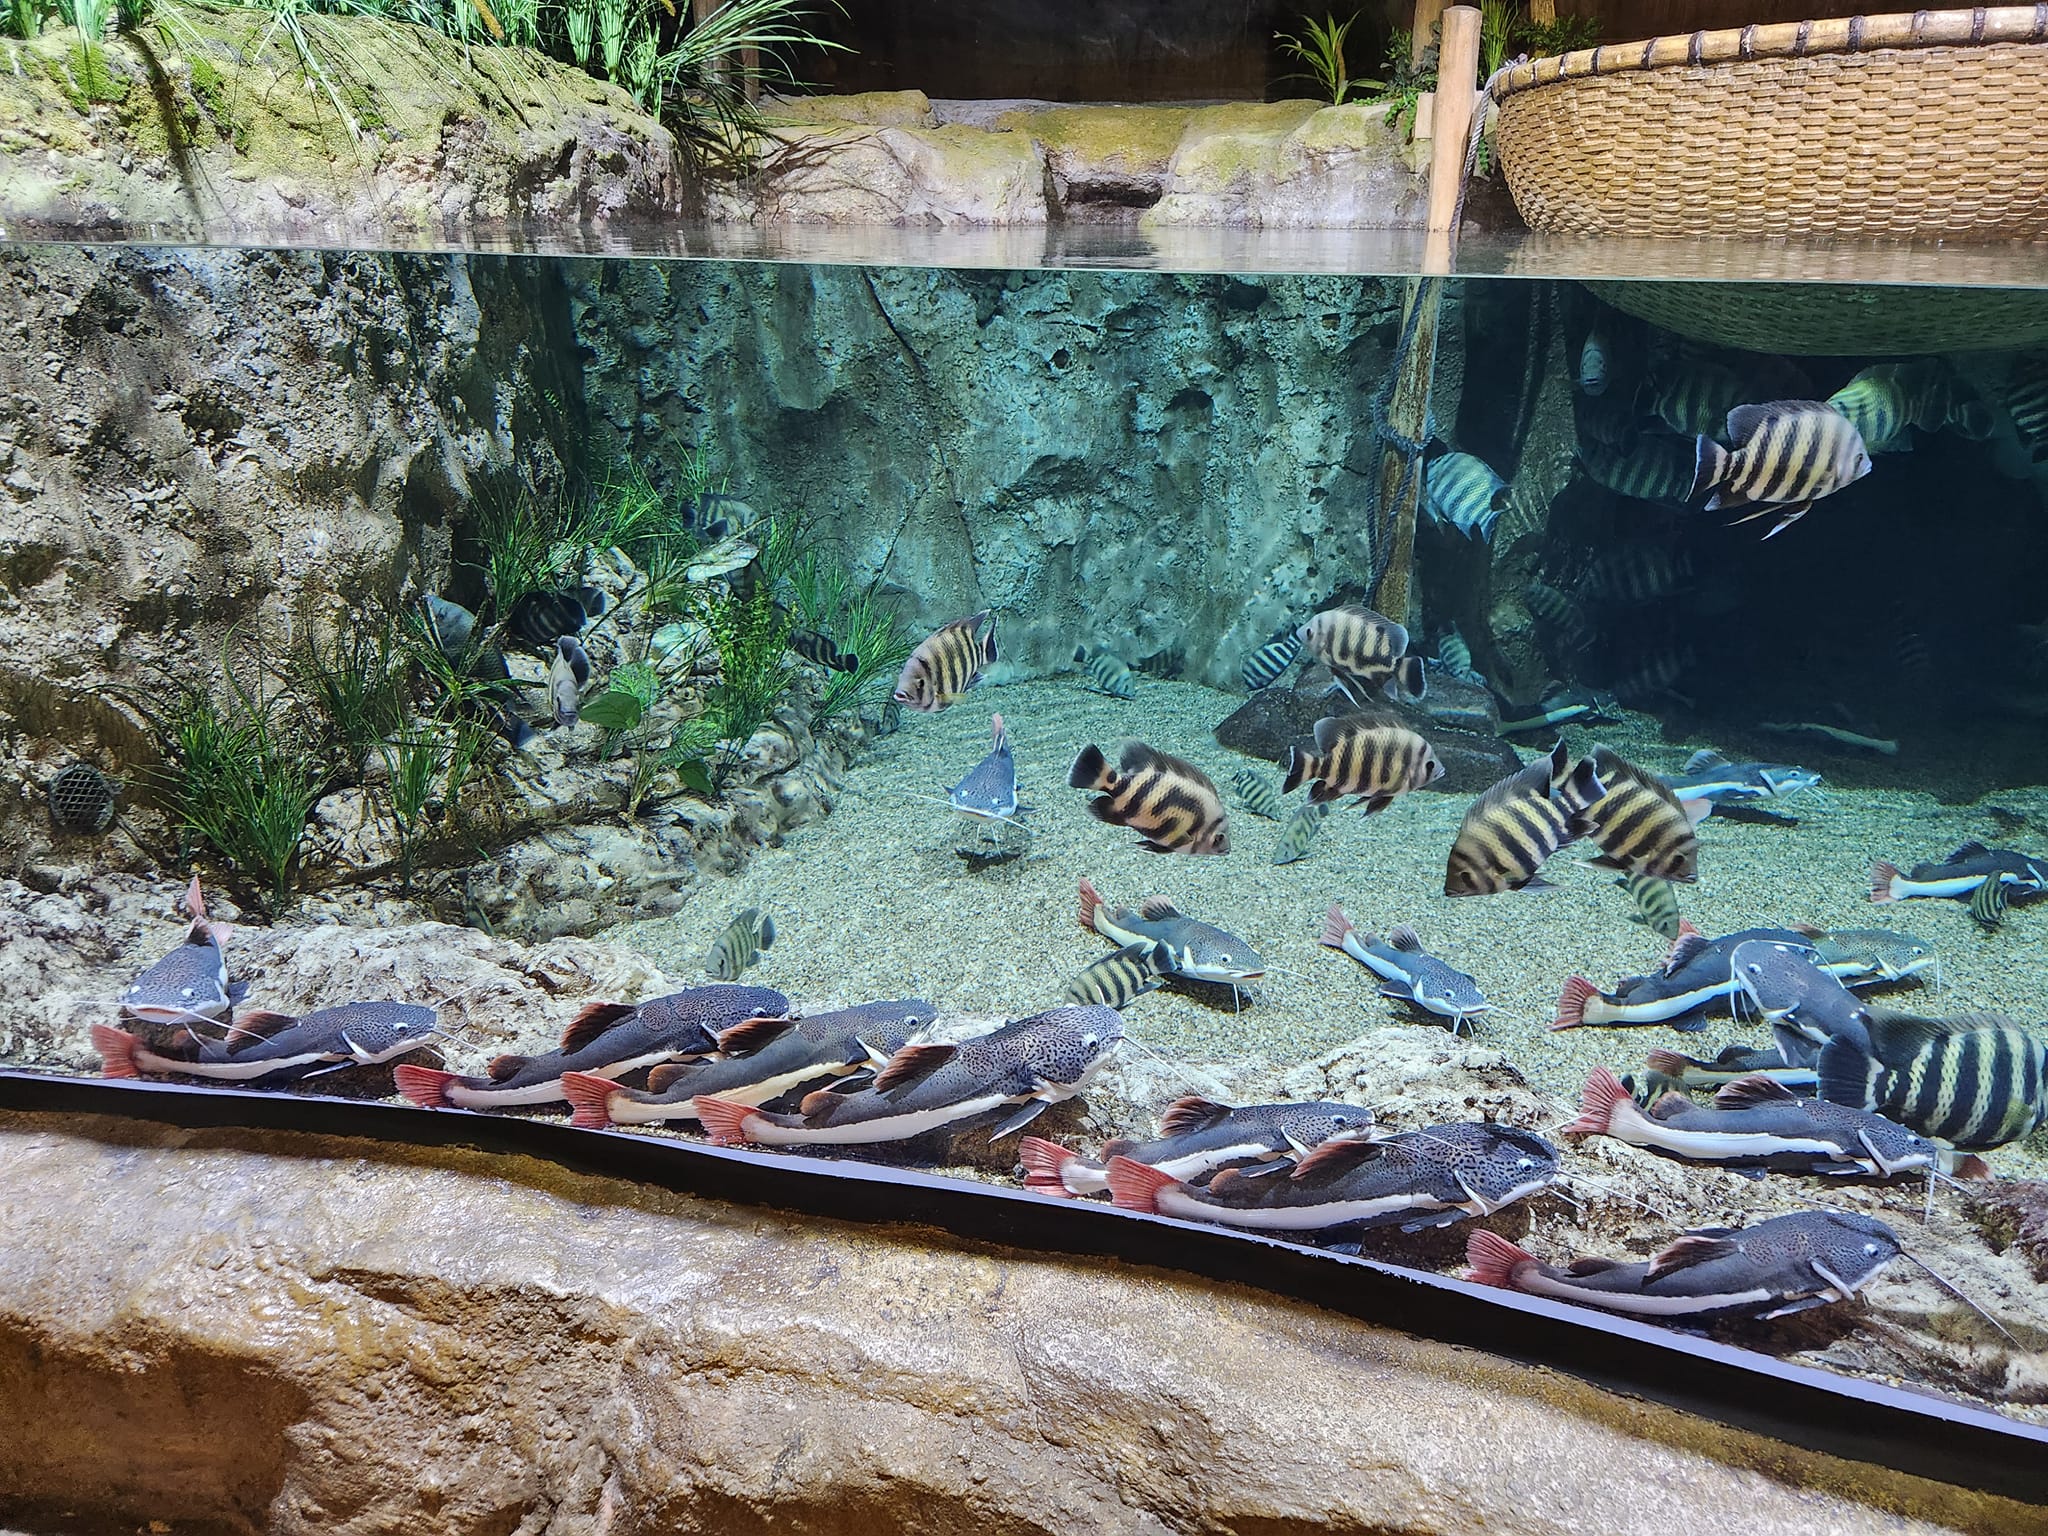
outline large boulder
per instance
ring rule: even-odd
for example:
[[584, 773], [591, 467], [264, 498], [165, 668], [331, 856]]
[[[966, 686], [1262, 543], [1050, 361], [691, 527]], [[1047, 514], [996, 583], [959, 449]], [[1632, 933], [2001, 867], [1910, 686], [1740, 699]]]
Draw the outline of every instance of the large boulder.
[[1138, 1533], [1288, 1531], [1662, 1535], [1734, 1509], [1746, 1534], [2022, 1532], [2039, 1512], [1884, 1470], [1790, 1449], [1541, 1371], [1178, 1274], [1017, 1253], [910, 1229], [863, 1228], [692, 1199], [525, 1160], [449, 1149], [413, 1154], [369, 1141], [213, 1132], [14, 1114], [0, 1116], [0, 1218], [9, 1240], [0, 1276], [0, 1521], [76, 1529], [165, 1525], [342, 1536], [672, 1532]]

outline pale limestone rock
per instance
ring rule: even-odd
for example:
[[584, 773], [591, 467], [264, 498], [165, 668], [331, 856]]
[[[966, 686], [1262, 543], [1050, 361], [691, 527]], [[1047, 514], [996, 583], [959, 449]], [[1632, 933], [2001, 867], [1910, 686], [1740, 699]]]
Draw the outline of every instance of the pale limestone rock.
[[783, 131], [786, 145], [769, 154], [759, 175], [744, 187], [708, 189], [707, 206], [714, 220], [760, 223], [874, 223], [917, 226], [1040, 225], [1047, 220], [1045, 158], [1027, 135], [952, 125], [929, 128], [849, 125]]
[[1, 1116], [0, 1458], [10, 1499], [97, 1527], [161, 1520], [286, 1533], [581, 1536], [753, 1530], [1120, 1533], [1269, 1530], [1659, 1536], [1735, 1510], [1745, 1536], [2029, 1531], [2039, 1512], [1884, 1470], [1785, 1448], [1474, 1351], [1453, 1349], [1250, 1292], [1152, 1271], [1020, 1254], [910, 1230], [860, 1228], [707, 1202], [461, 1149], [407, 1156], [376, 1143]]
[[1386, 123], [1386, 104], [1316, 107], [1307, 103], [1278, 103], [1256, 116], [1246, 108], [1216, 108], [1194, 116], [1168, 167], [1162, 197], [1142, 218], [1145, 226], [1208, 225], [1268, 229], [1333, 227], [1420, 228], [1426, 201], [1426, 180], [1412, 172], [1402, 159], [1402, 136]]

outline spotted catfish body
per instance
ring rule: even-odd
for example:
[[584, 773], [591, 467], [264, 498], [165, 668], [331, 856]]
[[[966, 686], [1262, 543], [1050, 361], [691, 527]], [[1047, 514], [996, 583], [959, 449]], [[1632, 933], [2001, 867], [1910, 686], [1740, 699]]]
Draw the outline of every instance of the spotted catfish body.
[[1718, 1088], [1743, 1078], [1766, 1075], [1786, 1086], [1812, 1088], [1818, 1076], [1813, 1068], [1787, 1066], [1776, 1047], [1758, 1048], [1731, 1043], [1711, 1058], [1696, 1057], [1665, 1049], [1653, 1049], [1646, 1054], [1645, 1065], [1650, 1074], [1682, 1089]]
[[1265, 961], [1248, 943], [1225, 930], [1187, 916], [1166, 896], [1151, 896], [1135, 908], [1113, 908], [1101, 897], [1088, 877], [1079, 881], [1079, 925], [1121, 946], [1147, 939], [1157, 946], [1157, 962], [1165, 974], [1208, 982], [1232, 985], [1258, 980], [1265, 974]]
[[1760, 939], [1802, 944], [1801, 936], [1792, 929], [1754, 928], [1710, 940], [1687, 922], [1660, 970], [1623, 979], [1605, 993], [1583, 975], [1569, 978], [1562, 989], [1552, 1030], [1588, 1025], [1627, 1026], [1668, 1022], [1678, 1029], [1705, 1028], [1705, 1010], [1733, 995], [1738, 988], [1731, 958], [1736, 947], [1747, 940]]
[[1021, 1106], [994, 1133], [1000, 1137], [1023, 1127], [1048, 1105], [1078, 1094], [1124, 1038], [1122, 1021], [1115, 1009], [1102, 1005], [1059, 1006], [958, 1044], [915, 1044], [902, 1047], [866, 1089], [842, 1095], [824, 1089], [806, 1096], [797, 1115], [776, 1114], [715, 1098], [700, 1097], [695, 1106], [708, 1134], [722, 1145], [853, 1145], [900, 1141], [1006, 1107]]
[[1222, 854], [1229, 852], [1228, 819], [1220, 794], [1208, 775], [1191, 763], [1135, 741], [1124, 744], [1116, 767], [1111, 769], [1100, 747], [1090, 744], [1078, 755], [1067, 776], [1071, 787], [1098, 792], [1087, 808], [1097, 820], [1139, 832], [1143, 849], [1159, 853]]
[[1259, 1177], [1228, 1168], [1199, 1188], [1128, 1157], [1111, 1157], [1106, 1168], [1109, 1187], [1118, 1207], [1257, 1231], [1304, 1232], [1340, 1227], [1398, 1225], [1405, 1233], [1449, 1225], [1468, 1217], [1489, 1214], [1554, 1184], [1558, 1173], [1558, 1149], [1534, 1133], [1490, 1124], [1450, 1123], [1379, 1139], [1334, 1141], [1303, 1157], [1288, 1176]]
[[1710, 1108], [1694, 1104], [1684, 1093], [1665, 1093], [1645, 1113], [1611, 1071], [1601, 1066], [1589, 1076], [1582, 1095], [1580, 1116], [1563, 1129], [1568, 1136], [1603, 1135], [1683, 1160], [1821, 1174], [1889, 1178], [1935, 1166], [1939, 1152], [1933, 1143], [1877, 1113], [1801, 1097], [1768, 1076], [1744, 1077], [1722, 1087]]
[[1705, 801], [1716, 807], [1752, 805], [1817, 787], [1822, 781], [1821, 773], [1795, 765], [1763, 762], [1731, 762], [1709, 748], [1694, 753], [1679, 773], [1661, 776], [1661, 782], [1682, 802]]
[[1017, 799], [1016, 767], [1002, 716], [997, 714], [991, 716], [992, 748], [979, 764], [948, 790], [948, 798], [954, 809], [968, 815], [991, 820], [1005, 820], [1015, 817], [1021, 809]]
[[1338, 904], [1329, 907], [1321, 944], [1344, 951], [1382, 980], [1381, 995], [1409, 1002], [1452, 1021], [1454, 1033], [1472, 1018], [1492, 1007], [1471, 976], [1428, 954], [1414, 928], [1404, 924], [1393, 927], [1384, 943], [1374, 934], [1357, 930]]
[[229, 926], [209, 920], [200, 881], [195, 874], [183, 900], [191, 922], [181, 943], [137, 977], [120, 995], [120, 1018], [157, 1027], [225, 1022], [241, 989], [230, 986], [223, 946]]
[[1939, 862], [1922, 862], [1903, 873], [1893, 864], [1881, 860], [1872, 866], [1871, 901], [1881, 904], [1922, 897], [1968, 899], [1987, 883], [1994, 881], [2014, 891], [2030, 895], [2048, 892], [2048, 858], [2002, 849], [1991, 849], [1974, 840], [1964, 843]]
[[1761, 937], [1737, 944], [1730, 954], [1731, 974], [1738, 988], [1773, 1030], [1782, 1061], [1789, 1067], [1814, 1067], [1820, 1050], [1833, 1039], [1844, 1034], [1863, 1040], [1868, 1020], [1867, 1007], [1821, 964], [1819, 952], [1798, 942]]
[[993, 611], [985, 610], [969, 617], [946, 623], [918, 645], [904, 665], [893, 694], [894, 701], [906, 707], [925, 712], [942, 711], [983, 680], [985, 670], [999, 658]]
[[1407, 655], [1409, 636], [1403, 626], [1362, 606], [1348, 605], [1320, 612], [1296, 632], [1306, 653], [1329, 668], [1339, 688], [1356, 706], [1363, 707], [1386, 692], [1400, 692], [1418, 698], [1424, 694], [1426, 683], [1421, 657]]
[[821, 1078], [838, 1078], [867, 1067], [878, 1070], [919, 1031], [937, 1019], [936, 1006], [919, 998], [871, 1002], [798, 1020], [753, 1018], [719, 1033], [720, 1059], [658, 1065], [650, 1072], [646, 1090], [623, 1088], [607, 1077], [573, 1072], [563, 1076], [564, 1096], [575, 1111], [575, 1124], [593, 1127], [696, 1120], [695, 1097], [712, 1095], [738, 1104], [758, 1105]]
[[438, 1018], [431, 1007], [387, 1001], [349, 1003], [293, 1017], [264, 1012], [247, 1012], [224, 1041], [202, 1041], [188, 1029], [179, 1031], [184, 1053], [172, 1055], [151, 1048], [129, 1032], [97, 1025], [91, 1035], [103, 1059], [103, 1075], [115, 1078], [171, 1074], [195, 1076], [218, 1082], [272, 1085], [292, 1081], [338, 1065], [374, 1065], [432, 1043]]
[[1561, 739], [1549, 754], [1495, 783], [1468, 809], [1448, 857], [1444, 890], [1447, 896], [1470, 896], [1540, 886], [1539, 871], [1547, 858], [1586, 830], [1584, 812], [1606, 792], [1589, 759], [1571, 767]]
[[1645, 1263], [1583, 1257], [1562, 1268], [1549, 1265], [1489, 1230], [1476, 1231], [1469, 1240], [1467, 1278], [1478, 1283], [1519, 1290], [1652, 1320], [1695, 1321], [1731, 1315], [1771, 1319], [1850, 1298], [1903, 1251], [1896, 1234], [1885, 1223], [1851, 1212], [1814, 1210], [1773, 1217], [1742, 1229], [1708, 1228], [1686, 1233]]
[[503, 1054], [491, 1061], [485, 1076], [466, 1076], [407, 1065], [394, 1071], [399, 1092], [421, 1107], [496, 1108], [555, 1103], [565, 1098], [560, 1081], [566, 1072], [579, 1072], [614, 1079], [639, 1067], [715, 1054], [723, 1033], [751, 1019], [789, 1017], [789, 1001], [781, 992], [759, 987], [716, 984], [688, 989], [633, 1005], [599, 1002], [586, 1006], [564, 1032], [557, 1050], [531, 1056]]
[[1022, 1139], [1019, 1153], [1026, 1170], [1026, 1188], [1061, 1198], [1107, 1192], [1107, 1162], [1121, 1155], [1188, 1183], [1219, 1169], [1244, 1164], [1276, 1164], [1305, 1155], [1329, 1141], [1369, 1136], [1374, 1123], [1371, 1111], [1361, 1106], [1323, 1101], [1232, 1107], [1189, 1095], [1170, 1104], [1162, 1116], [1159, 1137], [1148, 1141], [1117, 1139], [1106, 1144], [1095, 1160], [1035, 1136]]

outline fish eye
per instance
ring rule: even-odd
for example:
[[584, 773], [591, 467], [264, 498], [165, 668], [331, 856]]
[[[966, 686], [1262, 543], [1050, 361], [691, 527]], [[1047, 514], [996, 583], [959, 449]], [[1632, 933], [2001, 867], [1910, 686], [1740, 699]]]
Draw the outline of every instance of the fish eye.
[[1865, 1254], [1873, 1256], [1879, 1252], [1879, 1245], [1873, 1242], [1868, 1242], [1863, 1246]]

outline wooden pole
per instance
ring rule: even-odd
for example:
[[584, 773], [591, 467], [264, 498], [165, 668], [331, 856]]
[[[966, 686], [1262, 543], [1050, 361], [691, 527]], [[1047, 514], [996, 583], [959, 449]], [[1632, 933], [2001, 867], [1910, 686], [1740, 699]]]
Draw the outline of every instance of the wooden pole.
[[1426, 229], [1433, 233], [1451, 231], [1464, 175], [1468, 138], [1476, 102], [1480, 11], [1473, 6], [1455, 5], [1445, 11], [1433, 127], [1433, 146]]

